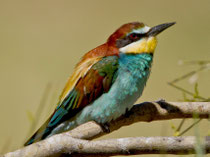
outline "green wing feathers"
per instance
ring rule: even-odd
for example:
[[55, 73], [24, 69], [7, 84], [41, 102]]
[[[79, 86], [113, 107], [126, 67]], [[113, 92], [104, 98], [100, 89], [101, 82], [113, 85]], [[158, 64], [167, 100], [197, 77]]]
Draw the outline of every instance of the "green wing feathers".
[[115, 80], [117, 74], [118, 64], [118, 57], [116, 56], [109, 56], [103, 58], [92, 66], [88, 71], [85, 76], [80, 78], [77, 82], [75, 86], [69, 93], [61, 103], [59, 103], [53, 114], [51, 116], [42, 126], [25, 144], [26, 145], [33, 143], [46, 138], [52, 131], [55, 128], [60, 124], [65, 121], [70, 119], [73, 117], [86, 106], [90, 104], [104, 93], [108, 92], [111, 86]]

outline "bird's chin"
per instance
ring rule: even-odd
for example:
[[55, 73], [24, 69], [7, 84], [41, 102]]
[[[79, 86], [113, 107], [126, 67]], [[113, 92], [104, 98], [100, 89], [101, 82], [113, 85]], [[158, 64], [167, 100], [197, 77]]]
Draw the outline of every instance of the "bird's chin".
[[151, 53], [153, 54], [155, 50], [157, 44], [157, 40], [156, 37], [150, 36], [151, 37], [146, 37], [138, 41], [132, 43], [124, 47], [120, 48], [120, 52], [122, 53], [129, 54], [136, 54], [147, 53]]

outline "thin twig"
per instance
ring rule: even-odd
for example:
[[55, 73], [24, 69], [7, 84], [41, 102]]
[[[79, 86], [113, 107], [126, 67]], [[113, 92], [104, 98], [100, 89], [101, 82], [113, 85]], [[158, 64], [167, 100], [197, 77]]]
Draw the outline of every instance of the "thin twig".
[[47, 98], [48, 100], [49, 92], [51, 89], [51, 85], [52, 84], [48, 83], [44, 91], [44, 93], [38, 106], [38, 108], [36, 112], [34, 117], [36, 117], [36, 120], [33, 120], [31, 124], [31, 126], [28, 133], [30, 136], [31, 134], [35, 129], [35, 128], [37, 125], [40, 119], [43, 109], [46, 104]]
[[179, 134], [179, 136], [181, 136], [191, 129], [192, 127], [199, 123], [202, 119], [200, 119], [198, 120], [192, 124], [186, 129]]

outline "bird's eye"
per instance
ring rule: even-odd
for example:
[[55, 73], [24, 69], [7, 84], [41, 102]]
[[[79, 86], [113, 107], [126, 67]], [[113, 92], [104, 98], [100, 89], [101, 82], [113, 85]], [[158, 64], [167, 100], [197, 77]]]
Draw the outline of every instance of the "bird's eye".
[[129, 38], [133, 40], [135, 40], [139, 39], [139, 35], [135, 33], [133, 33], [129, 35]]

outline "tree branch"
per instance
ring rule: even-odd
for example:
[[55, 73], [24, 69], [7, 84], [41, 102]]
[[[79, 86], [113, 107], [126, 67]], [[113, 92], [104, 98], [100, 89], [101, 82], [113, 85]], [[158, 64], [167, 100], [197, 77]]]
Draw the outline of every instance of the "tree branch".
[[[71, 131], [57, 135], [51, 137], [47, 139], [10, 153], [5, 154], [3, 157], [45, 157], [58, 156], [62, 154], [78, 154], [78, 156], [85, 155], [98, 155], [102, 156], [115, 155], [143, 154], [158, 154], [162, 153], [179, 154], [186, 154], [195, 152], [195, 137], [144, 137], [132, 138], [114, 139], [97, 141], [93, 141], [81, 140], [82, 139], [93, 139], [97, 137], [101, 136], [105, 134], [99, 125], [93, 122], [89, 122], [78, 127]], [[134, 105], [132, 109], [124, 115], [113, 121], [109, 123], [110, 129], [111, 132], [118, 129], [123, 126], [142, 121], [147, 122], [158, 120], [163, 120], [179, 118], [193, 118], [194, 113], [201, 118], [209, 118], [210, 112], [210, 103], [204, 102], [181, 102], [183, 103], [174, 102], [170, 103], [161, 101], [155, 103], [153, 102], [146, 102], [138, 105]], [[205, 148], [206, 153], [210, 153], [210, 139], [208, 136], [205, 140]]]
[[[99, 156], [127, 155], [146, 154], [195, 154], [195, 149], [196, 141], [195, 137], [190, 136], [188, 137], [143, 137], [112, 139], [106, 140], [92, 141], [77, 139], [71, 137], [66, 134], [60, 134], [49, 138], [46, 140], [26, 147], [21, 150], [11, 153], [6, 154], [4, 157], [44, 157], [49, 156], [53, 157], [61, 155], [61, 154], [66, 156], [70, 154], [73, 156], [94, 156], [92, 155]], [[206, 153], [210, 153], [210, 138], [206, 136], [203, 147]]]
[[[159, 101], [157, 102], [146, 102], [135, 105], [124, 115], [113, 121], [112, 121], [108, 124], [109, 126], [110, 132], [111, 132], [120, 128], [120, 127], [130, 125], [137, 122], [147, 122], [163, 120], [178, 119], [189, 118], [193, 118], [195, 114], [198, 118], [206, 119], [210, 117], [210, 102], [171, 102]], [[104, 135], [105, 134], [106, 134], [101, 127], [93, 122], [89, 122], [87, 123], [82, 125], [76, 128], [69, 132], [70, 135], [75, 138], [86, 139], [90, 140]]]

